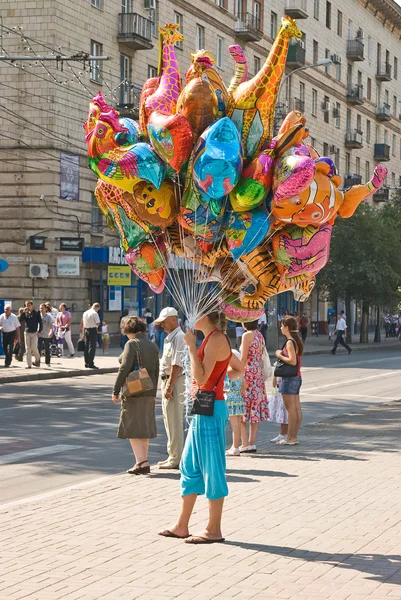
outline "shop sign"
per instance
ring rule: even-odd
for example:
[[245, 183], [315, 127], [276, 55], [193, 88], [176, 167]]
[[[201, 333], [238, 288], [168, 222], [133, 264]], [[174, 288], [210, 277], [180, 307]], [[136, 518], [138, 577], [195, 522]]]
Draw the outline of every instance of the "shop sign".
[[80, 276], [80, 260], [79, 256], [73, 256], [67, 257], [66, 255], [61, 257], [57, 257], [57, 276]]
[[131, 286], [131, 268], [128, 266], [108, 266], [108, 279], [107, 286]]
[[63, 251], [82, 251], [83, 247], [83, 238], [67, 238], [64, 237], [60, 238], [60, 250]]
[[109, 264], [122, 265], [127, 265], [127, 263], [123, 252], [120, 247], [109, 247], [108, 250], [108, 262]]

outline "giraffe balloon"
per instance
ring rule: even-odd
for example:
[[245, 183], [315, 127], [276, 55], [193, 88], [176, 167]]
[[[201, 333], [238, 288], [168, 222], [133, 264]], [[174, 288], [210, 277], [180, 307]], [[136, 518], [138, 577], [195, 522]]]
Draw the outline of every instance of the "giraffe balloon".
[[145, 112], [143, 120], [147, 123], [152, 112], [158, 112], [164, 115], [170, 115], [175, 113], [178, 98], [181, 91], [181, 80], [175, 48], [175, 43], [183, 41], [184, 38], [178, 30], [179, 24], [168, 24], [164, 27], [160, 27], [159, 30], [162, 41], [161, 66], [159, 70], [161, 75], [159, 84], [155, 92], [146, 98], [145, 103]]
[[251, 159], [260, 152], [265, 143], [272, 138], [274, 111], [281, 79], [284, 72], [290, 37], [300, 38], [302, 35], [294, 20], [289, 17], [283, 17], [279, 31], [267, 58], [261, 70], [250, 80], [242, 83], [233, 91], [233, 104], [227, 113], [237, 127], [242, 137], [246, 159]]

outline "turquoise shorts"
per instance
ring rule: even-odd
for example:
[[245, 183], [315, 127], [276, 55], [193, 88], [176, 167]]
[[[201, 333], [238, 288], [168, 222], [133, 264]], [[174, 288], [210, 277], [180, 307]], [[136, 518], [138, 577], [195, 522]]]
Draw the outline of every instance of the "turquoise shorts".
[[210, 500], [216, 500], [228, 495], [228, 489], [225, 472], [226, 468], [226, 459], [225, 455], [226, 439], [225, 432], [228, 420], [228, 410], [225, 401], [217, 400], [214, 406], [214, 413], [212, 417], [200, 415], [193, 416], [180, 463], [181, 479], [181, 496], [192, 494], [204, 495]]

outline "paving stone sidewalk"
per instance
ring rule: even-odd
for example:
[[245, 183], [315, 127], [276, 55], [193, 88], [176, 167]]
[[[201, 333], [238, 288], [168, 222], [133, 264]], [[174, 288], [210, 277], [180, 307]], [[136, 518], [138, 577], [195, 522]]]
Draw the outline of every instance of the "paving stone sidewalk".
[[[39, 600], [135, 600], [177, 599], [182, 600], [236, 599], [263, 600], [291, 599], [300, 600], [399, 600], [401, 596], [401, 438], [400, 433], [401, 401], [304, 427], [299, 447], [278, 448], [265, 439], [260, 441], [257, 455], [228, 459], [229, 494], [224, 511], [225, 544], [194, 546], [176, 540], [157, 537], [156, 531], [173, 523], [179, 507], [178, 474], [153, 470], [150, 477], [135, 477], [122, 474], [84, 484], [31, 501], [0, 506], [0, 598]], [[204, 498], [199, 498], [191, 526], [192, 533], [201, 530], [206, 522], [207, 508]]]

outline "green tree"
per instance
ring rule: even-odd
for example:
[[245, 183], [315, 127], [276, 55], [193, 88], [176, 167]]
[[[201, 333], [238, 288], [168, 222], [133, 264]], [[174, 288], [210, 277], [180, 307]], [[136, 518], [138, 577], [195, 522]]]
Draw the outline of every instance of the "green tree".
[[361, 204], [351, 219], [337, 218], [333, 230], [329, 261], [318, 277], [318, 286], [334, 301], [342, 297], [346, 304], [346, 313], [350, 314], [351, 299], [362, 303], [361, 342], [366, 343], [368, 339], [368, 315], [370, 306], [394, 306], [399, 300], [398, 289], [401, 283], [401, 201], [396, 200], [378, 208], [368, 203]]

